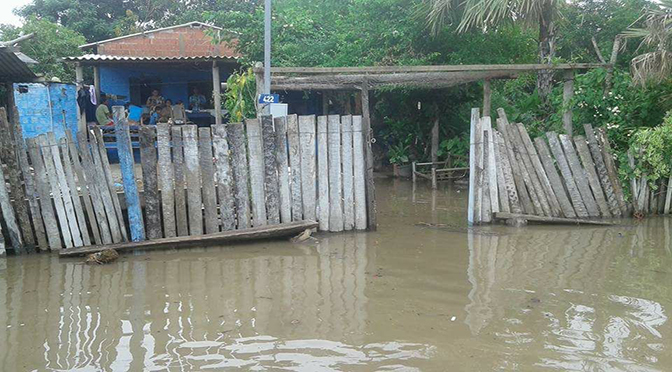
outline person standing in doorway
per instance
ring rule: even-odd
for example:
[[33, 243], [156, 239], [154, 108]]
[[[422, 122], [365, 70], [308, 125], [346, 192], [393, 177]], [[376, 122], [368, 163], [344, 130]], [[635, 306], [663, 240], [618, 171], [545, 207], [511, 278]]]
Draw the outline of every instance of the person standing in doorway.
[[207, 101], [204, 95], [200, 93], [199, 89], [198, 88], [194, 88], [193, 90], [193, 94], [189, 97], [189, 109], [195, 112], [197, 112], [201, 110], [206, 107], [205, 106]]
[[100, 98], [100, 103], [96, 110], [96, 120], [100, 126], [110, 126], [114, 124], [112, 119], [112, 115], [110, 111], [108, 106], [109, 102], [108, 98], [103, 95]]

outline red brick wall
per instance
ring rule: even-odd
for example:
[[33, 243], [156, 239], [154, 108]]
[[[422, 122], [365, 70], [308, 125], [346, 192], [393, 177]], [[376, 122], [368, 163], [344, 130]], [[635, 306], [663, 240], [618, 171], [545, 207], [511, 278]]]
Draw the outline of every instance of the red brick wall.
[[185, 27], [170, 29], [131, 37], [105, 43], [98, 45], [98, 54], [124, 56], [142, 56], [159, 57], [182, 56], [225, 56], [229, 57], [238, 55], [227, 43], [213, 44], [210, 36], [207, 35], [203, 28], [185, 26]]

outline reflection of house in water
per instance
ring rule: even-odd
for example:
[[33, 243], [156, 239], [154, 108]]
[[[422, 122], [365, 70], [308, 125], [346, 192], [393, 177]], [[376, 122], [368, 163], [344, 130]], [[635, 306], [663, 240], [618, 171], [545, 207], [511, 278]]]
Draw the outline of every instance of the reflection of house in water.
[[[652, 361], [669, 352], [662, 349], [660, 328], [667, 322], [667, 316], [661, 304], [651, 299], [628, 296], [632, 292], [641, 293], [642, 280], [640, 271], [637, 281], [632, 281], [634, 275], [627, 270], [629, 260], [642, 256], [653, 249], [663, 249], [654, 241], [670, 243], [671, 220], [656, 219], [630, 229], [610, 228], [527, 229], [510, 235], [503, 235], [471, 233], [469, 237], [470, 252], [468, 278], [472, 285], [465, 322], [474, 335], [491, 335], [501, 342], [503, 349], [514, 348], [515, 352], [502, 351], [506, 365], [528, 365], [531, 359], [534, 364], [566, 370], [583, 369], [589, 366], [599, 368], [628, 365], [632, 360], [641, 360], [643, 355]], [[509, 360], [513, 354], [520, 360]]]
[[[363, 234], [345, 234], [321, 239], [316, 250], [313, 246], [276, 245], [272, 255], [266, 255], [265, 243], [225, 252], [200, 249], [139, 257], [110, 266], [88, 266], [73, 262], [63, 263], [45, 256], [30, 262], [40, 267], [12, 266], [0, 279], [0, 306], [8, 311], [0, 312], [0, 319], [13, 327], [0, 331], [0, 344], [12, 345], [0, 354], [0, 370], [21, 361], [43, 358], [34, 367], [59, 370], [85, 368], [108, 370], [199, 369], [208, 366], [219, 368], [237, 366], [249, 367], [269, 363], [318, 367], [334, 363], [350, 363], [373, 362], [389, 353], [411, 357], [415, 351], [403, 349], [405, 345], [371, 345], [363, 350], [352, 346], [364, 344], [367, 300], [365, 274], [370, 257]], [[29, 296], [37, 287], [45, 290]], [[342, 340], [347, 343], [320, 340]]]

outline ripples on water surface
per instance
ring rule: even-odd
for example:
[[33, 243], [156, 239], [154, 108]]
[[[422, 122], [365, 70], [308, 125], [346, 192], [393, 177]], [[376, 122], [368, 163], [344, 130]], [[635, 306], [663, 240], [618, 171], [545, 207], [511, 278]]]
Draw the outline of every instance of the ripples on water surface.
[[285, 242], [267, 242], [242, 246], [128, 255], [110, 266], [86, 266], [79, 260], [61, 260], [53, 256], [10, 257], [0, 263], [0, 371], [31, 370], [179, 371], [213, 369], [313, 371], [558, 370], [608, 370], [651, 371], [672, 369], [672, 331], [667, 313], [672, 305], [671, 219], [651, 218], [639, 224], [605, 228], [532, 226], [518, 229], [501, 226], [479, 228], [468, 232], [465, 225], [466, 192], [448, 188], [434, 193], [422, 185], [414, 192], [410, 182], [378, 181], [379, 232], [321, 236], [318, 243], [295, 245]]

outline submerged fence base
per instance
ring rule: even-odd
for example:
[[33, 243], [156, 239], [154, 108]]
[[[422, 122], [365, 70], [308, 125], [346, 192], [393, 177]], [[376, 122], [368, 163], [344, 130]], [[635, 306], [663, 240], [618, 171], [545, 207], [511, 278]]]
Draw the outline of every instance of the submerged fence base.
[[497, 129], [493, 128], [490, 117], [480, 117], [478, 109], [473, 109], [471, 119], [470, 176], [468, 220], [470, 224], [493, 222], [493, 215], [510, 216], [514, 219], [527, 220], [524, 216], [539, 216], [536, 220], [549, 222], [554, 218], [576, 221], [583, 220], [590, 222], [597, 218], [611, 218], [629, 215], [630, 207], [626, 202], [617, 173], [608, 139], [602, 130], [595, 131], [589, 123], [584, 126], [585, 136], [570, 136], [548, 131], [545, 139], [541, 137], [532, 140], [522, 123], [510, 124], [503, 109], [498, 109]]
[[[6, 165], [10, 189], [0, 182], [0, 204], [7, 236], [15, 253], [37, 250], [84, 252], [81, 247], [124, 247], [148, 240], [158, 242], [140, 246], [159, 246], [172, 239], [178, 243], [252, 234], [264, 235], [266, 226], [268, 231], [295, 231], [291, 228], [318, 221], [320, 230], [333, 232], [366, 229], [369, 222], [368, 207], [374, 201], [367, 197], [366, 149], [361, 116], [291, 116], [274, 119], [267, 115], [241, 123], [198, 128], [194, 125], [174, 126], [163, 124], [141, 127], [139, 131], [142, 175], [142, 185], [138, 185], [127, 120], [122, 107], [113, 107], [122, 184], [117, 184], [108, 160], [102, 132], [98, 126], [77, 134], [76, 140], [68, 130], [59, 140], [51, 133], [24, 141], [19, 125], [12, 126], [13, 140], [9, 137], [0, 142], [0, 162]], [[0, 109], [0, 128], [10, 128], [4, 110]], [[123, 193], [124, 209], [118, 196]], [[5, 177], [0, 166], [0, 176]]]

